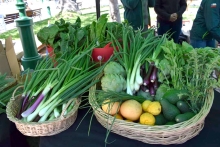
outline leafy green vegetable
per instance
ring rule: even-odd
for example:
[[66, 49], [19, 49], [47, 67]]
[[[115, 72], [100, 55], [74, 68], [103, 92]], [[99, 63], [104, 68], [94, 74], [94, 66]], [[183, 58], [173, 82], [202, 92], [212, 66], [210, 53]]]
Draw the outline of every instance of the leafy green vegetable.
[[123, 76], [124, 78], [126, 75], [126, 73], [123, 67], [118, 63], [114, 61], [109, 62], [105, 67], [104, 70], [104, 74], [118, 74]]
[[97, 21], [93, 21], [89, 26], [89, 37], [90, 41], [95, 41], [97, 46], [100, 47], [101, 47], [105, 46], [107, 42], [110, 42], [112, 38], [107, 31], [112, 32], [110, 33], [114, 34], [115, 38], [120, 39], [122, 38], [122, 23], [114, 22], [108, 22], [108, 17], [107, 19], [108, 14], [104, 14], [100, 16], [100, 17]]
[[75, 23], [66, 22], [65, 20], [61, 18], [61, 19], [57, 21], [53, 24], [47, 27], [42, 28], [37, 34], [37, 36], [40, 42], [43, 44], [49, 45], [53, 47], [55, 54], [60, 54], [60, 52], [70, 51], [82, 46], [85, 44], [85, 40], [87, 39], [88, 29], [83, 27], [81, 27], [81, 21], [79, 17], [78, 17], [75, 22]]
[[104, 91], [110, 91], [121, 92], [126, 89], [126, 82], [124, 78], [123, 77], [123, 76], [116, 74], [108, 74], [104, 75], [101, 79], [101, 83], [102, 89]]
[[59, 27], [56, 25], [50, 25], [52, 26], [42, 28], [37, 34], [37, 36], [40, 42], [44, 44], [51, 45], [53, 44], [54, 40], [56, 37], [59, 31]]
[[199, 112], [204, 104], [206, 98], [209, 93], [209, 90], [215, 88], [220, 87], [220, 80], [215, 79], [211, 76], [214, 70], [219, 69], [220, 65], [220, 54], [219, 49], [214, 49], [207, 47], [203, 48], [195, 49], [187, 43], [183, 42], [182, 46], [174, 43], [173, 41], [168, 41], [162, 46], [164, 53], [164, 59], [161, 60], [158, 67], [160, 69], [160, 73], [158, 75], [160, 82], [168, 85], [172, 88], [179, 89], [184, 89], [188, 90], [190, 94], [188, 99], [190, 103], [190, 106], [195, 113]]
[[157, 90], [156, 92], [155, 99], [156, 101], [160, 101], [161, 100], [163, 96], [166, 92], [167, 91], [171, 88], [170, 87], [164, 84], [161, 84]]

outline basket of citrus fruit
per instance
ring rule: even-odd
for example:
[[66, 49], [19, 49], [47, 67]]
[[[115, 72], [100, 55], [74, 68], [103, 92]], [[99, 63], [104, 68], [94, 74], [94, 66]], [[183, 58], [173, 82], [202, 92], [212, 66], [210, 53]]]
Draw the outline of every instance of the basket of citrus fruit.
[[[98, 77], [101, 83], [90, 88], [89, 95], [89, 102], [93, 109], [97, 120], [106, 128], [110, 131], [129, 138], [152, 144], [181, 144], [196, 136], [204, 128], [204, 121], [210, 110], [214, 99], [214, 93], [213, 89], [220, 86], [220, 80], [210, 76], [215, 69], [219, 69], [220, 61], [220, 54], [219, 50], [208, 48], [195, 49], [187, 43], [183, 41], [182, 45], [174, 43], [173, 40], [168, 40], [166, 34], [162, 36], [154, 36], [154, 30], [149, 29], [146, 35], [139, 30], [132, 30], [132, 27], [122, 26], [122, 46], [117, 39], [113, 39], [112, 44], [115, 49], [116, 47], [118, 52], [114, 54], [115, 60], [110, 62], [104, 67], [103, 74]], [[141, 36], [148, 36], [145, 39]], [[115, 38], [113, 34], [110, 35]]]
[[[96, 78], [101, 79], [99, 83], [91, 87], [89, 93], [89, 102], [99, 123], [108, 130], [112, 132], [128, 138], [151, 144], [161, 144], [165, 145], [172, 144], [181, 144], [198, 135], [204, 126], [204, 121], [210, 110], [214, 99], [214, 92], [212, 89], [207, 91], [207, 93], [204, 98], [204, 104], [200, 110], [197, 113], [191, 109], [189, 91], [182, 89], [180, 90], [172, 88], [168, 88], [161, 83], [154, 95], [141, 89], [133, 95], [127, 94], [124, 90], [125, 81], [123, 75], [108, 73], [108, 65], [106, 65], [103, 74]], [[120, 66], [115, 63], [110, 62], [109, 64], [113, 64], [118, 70]], [[109, 68], [115, 72], [116, 70]]]

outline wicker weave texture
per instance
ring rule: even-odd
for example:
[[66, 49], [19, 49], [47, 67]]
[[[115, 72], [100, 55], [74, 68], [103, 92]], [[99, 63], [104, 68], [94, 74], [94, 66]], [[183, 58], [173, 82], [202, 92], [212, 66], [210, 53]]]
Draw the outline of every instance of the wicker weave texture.
[[23, 135], [30, 136], [49, 136], [57, 134], [69, 128], [75, 121], [77, 117], [78, 112], [78, 108], [80, 104], [81, 100], [80, 98], [76, 98], [72, 101], [75, 101], [75, 105], [73, 109], [66, 115], [58, 118], [50, 121], [46, 121], [41, 123], [35, 122], [25, 122], [16, 118], [17, 111], [19, 110], [19, 105], [21, 102], [21, 96], [19, 96], [14, 99], [16, 100], [10, 100], [10, 101], [7, 106], [6, 111], [7, 116], [9, 119], [11, 121], [15, 123], [17, 128]]
[[96, 86], [94, 86], [90, 88], [89, 97], [89, 102], [92, 107], [94, 111], [94, 113], [99, 123], [104, 127], [112, 132], [125, 137], [136, 140], [141, 141], [145, 143], [152, 144], [160, 144], [164, 145], [177, 144], [181, 144], [189, 140], [199, 134], [199, 133], [203, 128], [205, 119], [209, 112], [211, 108], [214, 98], [214, 91], [210, 89], [210, 93], [205, 102], [205, 104], [199, 113], [189, 120], [181, 123], [179, 123], [172, 125], [162, 125], [154, 126], [142, 125], [138, 123], [128, 122], [123, 120], [117, 119], [116, 119], [112, 116], [105, 113], [100, 107], [96, 101], [95, 90], [96, 90]]

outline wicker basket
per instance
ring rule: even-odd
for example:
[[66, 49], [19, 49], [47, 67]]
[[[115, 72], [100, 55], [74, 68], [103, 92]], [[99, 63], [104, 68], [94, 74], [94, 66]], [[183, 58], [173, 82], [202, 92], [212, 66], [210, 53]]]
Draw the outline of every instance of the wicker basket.
[[[78, 112], [78, 108], [81, 102], [81, 99], [79, 98], [74, 98], [70, 100], [67, 104], [65, 108], [62, 112], [60, 117], [56, 119], [50, 121], [46, 121], [41, 123], [35, 122], [25, 122], [16, 118], [17, 111], [19, 110], [19, 105], [21, 102], [21, 95], [19, 95], [11, 99], [7, 105], [6, 112], [8, 119], [16, 124], [17, 129], [23, 134], [27, 136], [49, 136], [57, 134], [69, 128], [75, 121], [77, 117]], [[71, 103], [73, 101], [75, 101], [75, 105], [73, 109], [66, 115], [64, 115], [64, 113], [67, 108]]]
[[[89, 97], [89, 102], [92, 107], [94, 111], [94, 113], [99, 123], [104, 127], [112, 132], [128, 138], [144, 142], [144, 143], [153, 144], [160, 144], [164, 145], [175, 144], [181, 144], [185, 142], [199, 134], [199, 132], [203, 129], [204, 125], [204, 121], [210, 110], [214, 99], [214, 91], [210, 89], [210, 93], [205, 102], [205, 104], [199, 113], [189, 120], [181, 123], [179, 123], [172, 125], [150, 126], [146, 125], [142, 125], [138, 123], [128, 122], [123, 120], [117, 119], [114, 118], [114, 117], [107, 114], [102, 110], [96, 101], [95, 91], [96, 89], [96, 85], [90, 88]], [[112, 125], [112, 123], [114, 119], [114, 123]]]

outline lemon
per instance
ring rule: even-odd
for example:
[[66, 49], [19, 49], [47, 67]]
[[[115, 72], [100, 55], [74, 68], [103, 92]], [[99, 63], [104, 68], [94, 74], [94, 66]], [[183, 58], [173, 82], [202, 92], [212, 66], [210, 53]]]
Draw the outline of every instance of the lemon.
[[142, 108], [144, 112], [146, 112], [148, 107], [151, 103], [151, 101], [149, 100], [145, 100], [142, 104]]
[[148, 112], [154, 115], [159, 115], [161, 112], [161, 108], [162, 110], [161, 105], [158, 101], [153, 101], [155, 102], [151, 102], [147, 108], [147, 112]]
[[154, 125], [155, 123], [155, 117], [151, 114], [147, 112], [145, 113], [143, 113], [140, 117], [140, 124], [149, 125]]
[[119, 119], [123, 120], [123, 117], [119, 114], [115, 114], [116, 119]]

